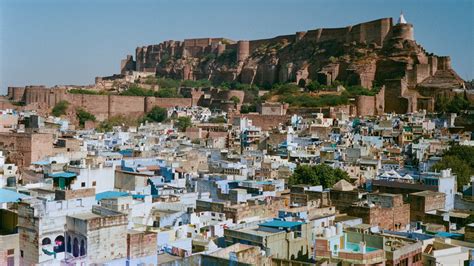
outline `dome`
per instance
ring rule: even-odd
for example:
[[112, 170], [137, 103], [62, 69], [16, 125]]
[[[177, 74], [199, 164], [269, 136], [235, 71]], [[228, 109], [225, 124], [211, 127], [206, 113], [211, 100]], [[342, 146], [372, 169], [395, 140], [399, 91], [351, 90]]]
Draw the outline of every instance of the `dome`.
[[404, 17], [403, 12], [401, 12], [398, 20], [398, 24], [407, 24], [407, 22], [405, 18]]

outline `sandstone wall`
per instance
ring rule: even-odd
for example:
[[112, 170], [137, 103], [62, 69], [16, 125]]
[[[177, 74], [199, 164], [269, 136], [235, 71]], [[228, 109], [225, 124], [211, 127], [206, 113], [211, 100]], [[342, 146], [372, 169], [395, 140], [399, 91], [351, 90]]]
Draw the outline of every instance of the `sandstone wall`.
[[357, 112], [358, 116], [365, 116], [374, 115], [375, 110], [374, 105], [375, 107], [375, 97], [373, 96], [358, 96], [357, 99]]
[[145, 113], [145, 97], [135, 96], [126, 96], [108, 95], [109, 107], [108, 114], [110, 118], [110, 116], [123, 115], [138, 117]]
[[8, 87], [8, 95], [7, 93], [8, 98], [12, 100], [13, 101], [18, 102], [23, 101], [23, 97], [25, 89], [25, 87]]
[[382, 45], [385, 39], [390, 32], [392, 27], [392, 18], [383, 18], [380, 19], [355, 25], [342, 28], [325, 28], [313, 30], [307, 32], [304, 38], [308, 38], [316, 40], [317, 42], [332, 41], [346, 42], [373, 43], [377, 43], [378, 45]]
[[[101, 121], [109, 117], [110, 113], [109, 112], [109, 97], [106, 95], [95, 95], [73, 94], [65, 94], [65, 100], [69, 102], [74, 108], [82, 108], [95, 115], [98, 120]], [[51, 107], [55, 107], [52, 104]]]
[[0, 150], [2, 150], [6, 156], [8, 160], [20, 167], [24, 166], [28, 166], [33, 162], [37, 161], [47, 156], [53, 155], [53, 136], [49, 134], [10, 133], [0, 133]]
[[286, 124], [289, 120], [289, 116], [285, 115], [270, 115], [250, 114], [242, 114], [241, 117], [246, 117], [251, 120], [253, 125], [262, 128], [262, 130], [270, 130], [270, 129], [278, 127], [279, 124]]
[[192, 98], [164, 98], [150, 97], [146, 97], [145, 112], [149, 112], [153, 107], [158, 106], [164, 108], [170, 108], [178, 106], [181, 107], [190, 107], [194, 105], [195, 105]]
[[[193, 98], [163, 98], [135, 96], [103, 95], [73, 94], [67, 93], [65, 89], [54, 88], [48, 89], [44, 87], [26, 87], [21, 98], [25, 99], [26, 107], [33, 106], [49, 109], [53, 108], [57, 103], [63, 100], [68, 101], [72, 108], [83, 108], [89, 112], [96, 116], [97, 120], [102, 121], [112, 116], [123, 115], [138, 117], [148, 112], [155, 106], [166, 108], [175, 107], [190, 107], [196, 105], [197, 101], [193, 103]], [[10, 88], [10, 94], [12, 95], [21, 93], [22, 88]]]

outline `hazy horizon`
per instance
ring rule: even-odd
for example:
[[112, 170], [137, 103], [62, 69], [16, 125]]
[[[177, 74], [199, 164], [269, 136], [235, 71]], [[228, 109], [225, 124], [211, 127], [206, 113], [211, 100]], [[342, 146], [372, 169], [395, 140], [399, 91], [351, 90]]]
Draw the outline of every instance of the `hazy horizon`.
[[120, 60], [129, 54], [135, 55], [135, 47], [159, 43], [166, 40], [182, 40], [186, 38], [215, 37], [224, 37], [235, 40], [244, 39], [260, 39], [325, 27], [342, 27], [385, 17], [392, 17], [395, 23], [402, 9], [408, 22], [414, 24], [415, 39], [429, 52], [439, 55], [450, 55], [453, 67], [462, 78], [469, 80], [474, 78], [474, 53], [473, 49], [474, 29], [474, 3], [468, 0], [450, 1], [413, 1], [407, 0], [385, 3], [374, 0], [352, 1], [343, 0], [331, 1], [244, 1], [224, 3], [215, 0], [197, 1], [108, 1], [64, 1], [52, 0], [38, 1], [26, 0], [14, 1], [0, 0], [0, 94], [6, 93], [7, 86], [42, 85], [82, 85], [93, 84], [95, 76], [107, 76], [119, 72]]

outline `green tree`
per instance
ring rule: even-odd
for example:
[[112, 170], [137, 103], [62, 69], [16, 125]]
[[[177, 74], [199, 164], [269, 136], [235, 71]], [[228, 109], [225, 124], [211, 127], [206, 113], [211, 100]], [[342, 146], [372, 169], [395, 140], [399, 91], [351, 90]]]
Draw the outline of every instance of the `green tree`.
[[179, 130], [183, 132], [187, 130], [186, 129], [192, 126], [191, 118], [187, 116], [183, 116], [185, 117], [180, 117], [176, 120], [175, 125], [178, 129]]
[[449, 98], [443, 95], [437, 97], [435, 103], [435, 109], [437, 112], [444, 113], [448, 112], [449, 113], [458, 113], [463, 110], [467, 109], [469, 106], [469, 102], [465, 97], [465, 96], [460, 94], [456, 94], [453, 98], [449, 99]]
[[106, 94], [106, 93], [102, 91], [98, 91], [87, 89], [77, 88], [73, 88], [75, 89], [70, 89], [69, 88], [68, 93], [73, 94], [80, 94], [97, 95], [102, 95]]
[[225, 117], [223, 116], [219, 116], [215, 117], [209, 118], [208, 122], [211, 123], [226, 123], [227, 121]]
[[70, 105], [68, 101], [63, 100], [56, 103], [52, 110], [52, 114], [57, 117], [61, 116], [66, 114], [66, 111], [69, 106]]
[[458, 157], [456, 156], [449, 155], [445, 156], [444, 155], [442, 160], [433, 165], [432, 169], [439, 171], [444, 169], [451, 168], [453, 173], [456, 174], [458, 190], [462, 189], [463, 185], [469, 184], [471, 173], [472, 175], [472, 170], [466, 162]]
[[149, 121], [158, 122], [162, 122], [167, 119], [167, 109], [156, 106], [152, 108], [149, 113], [146, 114], [145, 119], [145, 120]]
[[83, 127], [86, 121], [96, 121], [96, 117], [92, 114], [88, 112], [82, 108], [78, 108], [77, 110], [76, 108], [76, 116], [79, 121], [80, 126]]
[[129, 88], [121, 93], [121, 95], [126, 96], [154, 96], [154, 92], [151, 90], [146, 89], [139, 86], [135, 84], [132, 84]]
[[240, 102], [240, 99], [236, 96], [232, 96], [230, 99], [230, 101], [232, 101], [236, 107]]
[[292, 176], [290, 176], [289, 183], [291, 185], [305, 184], [310, 185], [321, 185], [325, 188], [329, 188], [342, 179], [349, 180], [349, 175], [344, 171], [338, 168], [335, 169], [325, 164], [320, 164], [318, 165], [299, 165], [295, 170]]
[[252, 112], [256, 112], [257, 110], [256, 105], [252, 104], [251, 105], [247, 104], [245, 104], [241, 106], [241, 108], [240, 112], [243, 114], [249, 113]]
[[474, 175], [474, 147], [457, 145], [452, 145], [443, 155], [442, 160], [433, 165], [432, 170], [441, 170], [451, 168], [453, 172], [457, 177], [458, 190], [462, 188], [462, 186], [468, 184], [470, 181], [470, 176]]
[[453, 145], [443, 154], [446, 155], [450, 155], [455, 156], [465, 161], [470, 167], [474, 169], [474, 147], [470, 146], [460, 145]]
[[321, 85], [318, 81], [314, 80], [315, 81], [311, 81], [306, 87], [307, 90], [311, 92], [317, 91], [321, 90], [322, 86]]
[[182, 98], [182, 95], [178, 93], [177, 89], [175, 88], [161, 88], [156, 92], [154, 94], [155, 96], [161, 98]]
[[463, 95], [457, 94], [452, 98], [447, 107], [447, 111], [451, 113], [458, 113], [463, 110], [467, 109], [469, 106], [469, 102]]

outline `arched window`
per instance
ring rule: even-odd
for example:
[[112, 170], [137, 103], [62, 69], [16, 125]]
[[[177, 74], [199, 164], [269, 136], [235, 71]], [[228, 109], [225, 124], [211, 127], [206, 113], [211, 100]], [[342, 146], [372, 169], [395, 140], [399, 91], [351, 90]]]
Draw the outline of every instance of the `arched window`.
[[54, 251], [57, 253], [64, 252], [65, 249], [64, 236], [60, 235], [55, 238], [55, 243]]
[[47, 245], [51, 244], [51, 242], [50, 238], [47, 237], [42, 240], [42, 245]]
[[75, 239], [74, 237], [73, 244], [73, 255], [74, 257], [78, 257], [79, 255], [79, 242], [76, 237]]
[[81, 240], [80, 251], [80, 256], [84, 256], [86, 254], [85, 249], [85, 244], [84, 240]]

